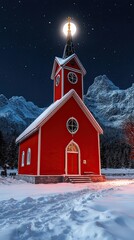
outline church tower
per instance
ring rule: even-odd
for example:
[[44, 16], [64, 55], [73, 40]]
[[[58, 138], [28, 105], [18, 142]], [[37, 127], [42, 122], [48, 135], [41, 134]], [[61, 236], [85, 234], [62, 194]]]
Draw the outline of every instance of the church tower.
[[68, 92], [72, 89], [74, 89], [80, 97], [82, 100], [83, 98], [83, 77], [86, 73], [86, 71], [79, 59], [75, 53], [74, 47], [72, 39], [71, 26], [70, 17], [68, 17], [68, 28], [67, 33], [66, 44], [64, 49], [63, 56], [62, 58], [56, 57], [55, 58], [52, 71], [51, 78], [54, 82], [54, 102], [59, 99], [61, 98]]

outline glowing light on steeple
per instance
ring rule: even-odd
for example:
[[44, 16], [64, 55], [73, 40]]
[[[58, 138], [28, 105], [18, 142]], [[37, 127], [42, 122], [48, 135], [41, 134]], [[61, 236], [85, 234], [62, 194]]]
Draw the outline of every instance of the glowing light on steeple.
[[75, 24], [71, 22], [71, 18], [69, 16], [68, 18], [68, 22], [64, 25], [63, 29], [63, 33], [67, 36], [71, 35], [72, 37], [76, 32], [76, 28]]

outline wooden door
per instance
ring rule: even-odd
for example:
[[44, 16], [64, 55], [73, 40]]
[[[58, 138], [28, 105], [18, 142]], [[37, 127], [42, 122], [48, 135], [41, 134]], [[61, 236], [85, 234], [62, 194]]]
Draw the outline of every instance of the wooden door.
[[68, 152], [67, 155], [67, 159], [68, 165], [67, 163], [68, 169], [68, 174], [78, 174], [79, 173], [78, 170], [78, 153]]

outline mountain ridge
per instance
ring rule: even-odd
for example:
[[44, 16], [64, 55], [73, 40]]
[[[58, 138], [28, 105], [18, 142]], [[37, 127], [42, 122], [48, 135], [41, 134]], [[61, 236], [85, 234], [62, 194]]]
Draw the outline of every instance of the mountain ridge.
[[[90, 110], [100, 124], [102, 126], [107, 127], [118, 128], [122, 128], [123, 123], [129, 118], [134, 116], [134, 83], [131, 87], [124, 90], [119, 89], [119, 87], [115, 86], [113, 82], [108, 79], [106, 75], [100, 75], [94, 79], [93, 84], [88, 88], [87, 92], [84, 96], [84, 101], [89, 110]], [[20, 96], [14, 96], [8, 99], [2, 94], [0, 94], [0, 129], [6, 138], [13, 134], [18, 135], [32, 122], [46, 109], [44, 108], [40, 108], [30, 101], [26, 101], [24, 97]]]
[[86, 105], [93, 114], [99, 121], [99, 122], [108, 127], [109, 126], [111, 127], [122, 128], [122, 126], [127, 119], [131, 117], [134, 117], [134, 84], [130, 87], [124, 90], [119, 89], [119, 87], [115, 86], [112, 81], [109, 80], [106, 75], [101, 75], [97, 77], [96, 77], [93, 84], [88, 88], [87, 92], [84, 96], [84, 101]]

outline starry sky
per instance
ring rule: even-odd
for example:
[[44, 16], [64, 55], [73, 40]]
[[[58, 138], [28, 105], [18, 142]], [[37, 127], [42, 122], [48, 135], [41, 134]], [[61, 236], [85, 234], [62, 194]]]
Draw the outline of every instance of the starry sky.
[[63, 51], [65, 45], [66, 39], [62, 32], [62, 27], [69, 15], [76, 25], [78, 30], [73, 39], [75, 51], [83, 65], [87, 69], [87, 73], [84, 79], [84, 88], [85, 94], [90, 84], [91, 85], [95, 77], [102, 74], [106, 74], [115, 84], [122, 89], [130, 87], [134, 81], [134, 0], [92, 0], [88, 1], [82, 0], [75, 1], [69, 0], [65, 1], [61, 0], [0, 0], [0, 93], [4, 94], [7, 98], [14, 96], [24, 96], [28, 101], [32, 101], [37, 105], [41, 107], [48, 106], [53, 100], [53, 82], [50, 77], [55, 56], [62, 57]]

